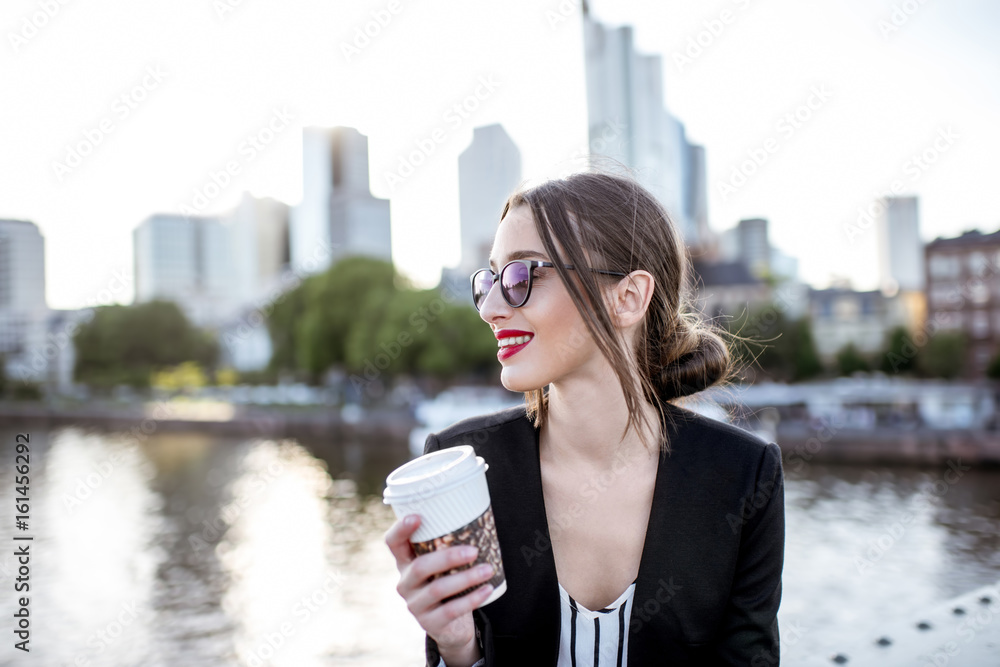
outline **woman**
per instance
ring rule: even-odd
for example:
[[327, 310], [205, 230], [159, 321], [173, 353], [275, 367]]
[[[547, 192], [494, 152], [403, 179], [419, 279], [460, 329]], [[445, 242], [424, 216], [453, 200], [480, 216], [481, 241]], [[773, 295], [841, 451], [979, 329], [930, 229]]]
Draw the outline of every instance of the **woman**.
[[500, 598], [480, 607], [491, 591], [488, 585], [441, 605], [440, 600], [492, 577], [469, 568], [429, 581], [432, 576], [475, 560], [455, 546], [416, 557], [407, 539], [420, 523], [396, 522], [385, 535], [401, 575], [397, 590], [426, 632], [427, 667], [482, 665], [778, 665], [778, 625], [784, 541], [783, 476], [779, 449], [734, 426], [714, 421], [677, 405], [678, 399], [729, 380], [734, 368], [724, 340], [691, 314], [688, 261], [681, 237], [659, 202], [630, 178], [584, 172], [512, 195], [504, 208], [488, 268], [473, 275], [473, 302], [498, 339], [502, 383], [508, 390], [525, 392], [526, 406], [463, 421], [428, 437], [424, 452], [469, 443], [490, 466], [487, 477], [508, 589]]

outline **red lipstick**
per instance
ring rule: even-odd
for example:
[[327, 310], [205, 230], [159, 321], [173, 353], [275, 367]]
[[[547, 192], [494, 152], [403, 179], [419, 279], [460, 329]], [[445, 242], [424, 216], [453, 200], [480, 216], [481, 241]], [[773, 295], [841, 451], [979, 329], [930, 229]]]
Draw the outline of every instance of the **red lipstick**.
[[533, 339], [532, 332], [510, 329], [502, 329], [495, 332], [495, 335], [498, 340], [505, 338], [524, 336], [532, 336], [532, 338], [525, 342], [517, 345], [502, 347], [498, 350], [497, 357], [501, 361], [512, 356], [528, 345]]

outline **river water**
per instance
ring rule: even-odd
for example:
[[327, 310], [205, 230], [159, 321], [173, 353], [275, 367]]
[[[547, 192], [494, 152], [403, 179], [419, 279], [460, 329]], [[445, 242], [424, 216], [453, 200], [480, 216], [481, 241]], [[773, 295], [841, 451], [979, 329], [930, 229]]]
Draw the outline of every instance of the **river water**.
[[[300, 667], [319, 665], [422, 666], [424, 634], [394, 589], [399, 576], [383, 539], [395, 517], [380, 500], [385, 475], [409, 458], [407, 442], [305, 441], [156, 433], [140, 441], [133, 435], [80, 429], [0, 426], [4, 447], [0, 461], [2, 518], [0, 570], [4, 623], [0, 665], [68, 666], [73, 665], [284, 665]], [[786, 465], [786, 549], [780, 622], [784, 664], [794, 664], [797, 657], [824, 655], [879, 635], [879, 627], [971, 589], [1000, 580], [1000, 470], [829, 466], [799, 462]], [[17, 570], [13, 535], [30, 536], [30, 655], [14, 650], [11, 618], [17, 603], [14, 587]], [[14, 529], [14, 440], [17, 432], [30, 433], [30, 518], [26, 532]]]

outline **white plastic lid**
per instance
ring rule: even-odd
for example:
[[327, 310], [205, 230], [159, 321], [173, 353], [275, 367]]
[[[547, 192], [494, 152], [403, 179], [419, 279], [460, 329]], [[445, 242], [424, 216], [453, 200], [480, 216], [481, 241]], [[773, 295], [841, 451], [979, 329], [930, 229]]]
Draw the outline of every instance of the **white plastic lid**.
[[412, 460], [393, 471], [386, 479], [386, 487], [383, 493], [383, 503], [388, 504], [409, 502], [417, 498], [446, 491], [464, 482], [481, 471], [485, 473], [488, 467], [483, 458], [476, 455], [473, 446], [461, 445], [429, 453]]

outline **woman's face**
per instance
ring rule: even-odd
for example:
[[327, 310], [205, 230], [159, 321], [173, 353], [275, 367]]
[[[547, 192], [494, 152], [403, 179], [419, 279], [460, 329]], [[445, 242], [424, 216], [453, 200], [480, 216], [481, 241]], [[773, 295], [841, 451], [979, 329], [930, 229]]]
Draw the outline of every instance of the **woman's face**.
[[[566, 288], [558, 276], [554, 267], [535, 267], [530, 297], [524, 307], [512, 308], [504, 299], [497, 281], [480, 308], [480, 316], [500, 338], [530, 336], [526, 344], [498, 347], [498, 357], [502, 366], [501, 381], [507, 390], [520, 392], [533, 390], [574, 377], [600, 376], [600, 363], [603, 358]], [[519, 206], [509, 211], [500, 224], [494, 242], [491, 258], [491, 268], [497, 272], [512, 259], [535, 259], [551, 261], [537, 233], [531, 212], [526, 206]], [[505, 331], [516, 332], [507, 337]]]

